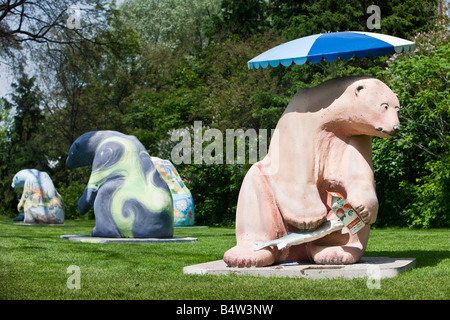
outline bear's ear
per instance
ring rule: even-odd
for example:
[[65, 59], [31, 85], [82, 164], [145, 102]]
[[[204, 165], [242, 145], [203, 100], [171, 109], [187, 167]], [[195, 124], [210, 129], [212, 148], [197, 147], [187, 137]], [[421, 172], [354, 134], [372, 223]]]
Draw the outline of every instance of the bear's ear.
[[356, 96], [360, 95], [365, 88], [365, 85], [362, 83], [360, 83], [356, 86], [355, 93]]

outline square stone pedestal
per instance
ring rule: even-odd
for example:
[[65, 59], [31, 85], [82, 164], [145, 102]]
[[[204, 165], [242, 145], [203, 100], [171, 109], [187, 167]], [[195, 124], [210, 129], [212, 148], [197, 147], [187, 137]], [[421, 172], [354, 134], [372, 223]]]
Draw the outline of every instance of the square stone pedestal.
[[98, 237], [94, 237], [86, 235], [61, 235], [60, 238], [65, 239], [72, 241], [84, 242], [93, 243], [125, 243], [123, 242], [130, 243], [161, 243], [182, 242], [197, 242], [197, 238], [185, 237], [160, 238], [114, 238]]
[[217, 275], [226, 275], [233, 274], [241, 276], [280, 277], [300, 278], [311, 279], [328, 279], [345, 278], [349, 279], [370, 277], [379, 279], [388, 278], [392, 278], [403, 272], [411, 269], [415, 267], [416, 262], [415, 258], [399, 258], [377, 257], [363, 257], [359, 263], [348, 265], [322, 265], [293, 262], [263, 267], [244, 268], [228, 267], [223, 260], [219, 260], [195, 265], [188, 266], [183, 268], [184, 274], [193, 274], [202, 275], [206, 274]]

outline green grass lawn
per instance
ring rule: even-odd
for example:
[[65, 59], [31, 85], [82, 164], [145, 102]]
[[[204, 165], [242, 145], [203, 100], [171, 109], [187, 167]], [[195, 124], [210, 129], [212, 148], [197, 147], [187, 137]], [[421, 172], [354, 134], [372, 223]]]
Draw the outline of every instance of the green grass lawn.
[[[394, 278], [381, 280], [381, 289], [368, 289], [365, 279], [310, 280], [300, 279], [245, 277], [241, 276], [185, 275], [182, 271], [184, 266], [222, 259], [224, 252], [235, 244], [234, 229], [224, 228], [192, 229], [175, 229], [175, 235], [199, 238], [197, 243], [115, 243], [101, 244], [74, 242], [59, 238], [62, 234], [90, 234], [95, 221], [83, 220], [67, 221], [65, 226], [22, 226], [13, 224], [12, 218], [0, 217], [0, 299], [199, 299], [216, 300], [241, 299], [245, 300], [262, 299], [404, 299], [450, 299], [450, 230], [444, 229], [422, 230], [396, 229], [381, 229], [372, 231], [366, 256], [380, 256], [396, 258], [417, 258], [417, 267]], [[81, 289], [68, 289], [67, 281], [71, 274], [66, 272], [70, 265], [79, 266], [81, 274]]]

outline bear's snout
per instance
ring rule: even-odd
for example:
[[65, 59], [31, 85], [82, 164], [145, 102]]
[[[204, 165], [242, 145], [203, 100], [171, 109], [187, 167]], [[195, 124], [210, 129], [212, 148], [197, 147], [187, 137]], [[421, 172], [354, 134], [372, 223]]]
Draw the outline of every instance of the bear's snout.
[[394, 125], [393, 128], [393, 135], [395, 135], [399, 133], [400, 129], [401, 129], [399, 125]]
[[394, 136], [398, 134], [400, 130], [400, 125], [394, 125], [392, 129], [392, 130], [389, 131], [384, 129], [383, 127], [377, 127], [376, 130], [382, 133], [386, 134], [390, 136]]

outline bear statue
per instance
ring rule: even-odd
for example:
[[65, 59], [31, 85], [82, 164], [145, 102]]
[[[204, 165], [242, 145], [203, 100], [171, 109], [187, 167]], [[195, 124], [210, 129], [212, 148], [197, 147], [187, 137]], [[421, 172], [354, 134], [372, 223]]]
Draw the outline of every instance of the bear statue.
[[22, 196], [18, 205], [18, 212], [24, 211], [24, 218], [23, 222], [26, 224], [64, 224], [64, 208], [62, 198], [55, 188], [50, 176], [46, 172], [42, 172], [36, 169], [24, 169], [15, 174], [12, 183], [12, 188], [23, 188]]
[[93, 206], [96, 223], [92, 231], [92, 236], [99, 237], [124, 238], [173, 238], [173, 204], [170, 190], [156, 169], [147, 151], [136, 137], [113, 131], [91, 131], [80, 136], [71, 146], [66, 163], [67, 168], [74, 168], [92, 165], [91, 176], [83, 194], [78, 201], [78, 210], [81, 215], [85, 214]]
[[[280, 118], [265, 158], [252, 165], [244, 179], [239, 193], [236, 216], [236, 246], [224, 253], [224, 261], [228, 266], [241, 267], [259, 267], [285, 261], [313, 262], [319, 264], [350, 264], [358, 262], [364, 254], [368, 242], [370, 226], [376, 220], [378, 208], [372, 161], [372, 136], [387, 138], [394, 136], [400, 129], [398, 114], [400, 107], [396, 94], [380, 80], [368, 77], [349, 77], [332, 79], [312, 88], [303, 89], [296, 93]], [[253, 250], [257, 241], [269, 241], [286, 236], [289, 232], [314, 230], [328, 220], [338, 219], [327, 204], [327, 191], [339, 192], [356, 211], [366, 224], [358, 233], [352, 235], [346, 227], [313, 241], [288, 247], [281, 250], [273, 246], [257, 251]]]

